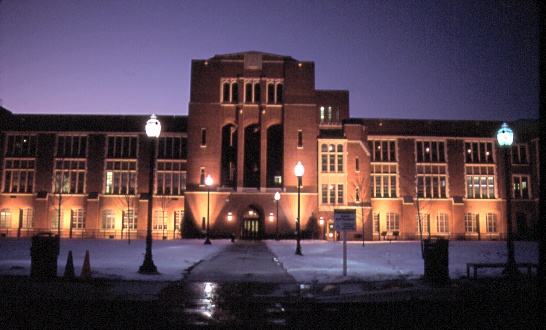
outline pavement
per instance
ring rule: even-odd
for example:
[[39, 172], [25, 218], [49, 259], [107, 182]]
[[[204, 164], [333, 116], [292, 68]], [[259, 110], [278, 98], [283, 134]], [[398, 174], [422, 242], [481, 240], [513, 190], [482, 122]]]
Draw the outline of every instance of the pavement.
[[[0, 282], [0, 322], [14, 328], [113, 328], [117, 327], [156, 328], [227, 328], [269, 328], [414, 328], [423, 323], [432, 328], [480, 328], [486, 325], [502, 328], [511, 327], [536, 328], [538, 317], [546, 311], [537, 305], [536, 277], [459, 279], [441, 283], [431, 283], [421, 280], [398, 279], [372, 282], [350, 282], [326, 284], [310, 284], [298, 283], [288, 274], [263, 242], [237, 241], [212, 257], [189, 268], [179, 281], [132, 281], [101, 278], [71, 279], [60, 277], [38, 280], [25, 276], [1, 275]], [[354, 315], [366, 315], [355, 323]]]
[[264, 242], [258, 241], [245, 241], [241, 240], [231, 244], [208, 260], [202, 261], [189, 268], [179, 281], [148, 281], [120, 280], [100, 278], [80, 279], [67, 279], [60, 277], [43, 280], [35, 280], [26, 276], [18, 276], [4, 275], [0, 276], [0, 297], [23, 296], [32, 299], [54, 298], [74, 300], [118, 300], [147, 301], [161, 299], [167, 295], [172, 298], [182, 286], [186, 290], [200, 291], [206, 285], [220, 286], [234, 295], [239, 291], [256, 298], [271, 299], [286, 299], [293, 301], [300, 299], [312, 299], [318, 302], [363, 302], [425, 300], [429, 301], [440, 300], [459, 301], [478, 291], [490, 295], [502, 295], [508, 291], [515, 290], [530, 299], [536, 296], [535, 279], [523, 275], [515, 281], [505, 278], [458, 279], [439, 284], [418, 280], [399, 279], [371, 282], [347, 282], [327, 284], [309, 284], [299, 283], [285, 270]]
[[220, 253], [208, 260], [200, 262], [189, 269], [187, 274], [184, 275], [184, 280], [195, 282], [213, 282], [217, 283], [236, 282], [286, 283], [296, 283], [295, 279], [284, 270], [282, 266], [264, 242], [260, 241], [255, 241], [239, 240], [233, 244], [229, 245]]

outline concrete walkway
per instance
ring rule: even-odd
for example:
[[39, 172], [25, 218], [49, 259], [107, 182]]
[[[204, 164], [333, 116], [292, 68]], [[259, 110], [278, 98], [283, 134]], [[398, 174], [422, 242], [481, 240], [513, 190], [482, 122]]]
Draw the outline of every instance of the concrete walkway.
[[185, 280], [190, 281], [224, 283], [225, 282], [256, 282], [279, 283], [295, 283], [295, 279], [285, 271], [282, 267], [276, 260], [274, 255], [269, 249], [265, 243], [261, 241], [250, 241], [240, 240], [228, 246], [224, 250], [209, 260], [201, 262], [192, 268], [186, 276]]

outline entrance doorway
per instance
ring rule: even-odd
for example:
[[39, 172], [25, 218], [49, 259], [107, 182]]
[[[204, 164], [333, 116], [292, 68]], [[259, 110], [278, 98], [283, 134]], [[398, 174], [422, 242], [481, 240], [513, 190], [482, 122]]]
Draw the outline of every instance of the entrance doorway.
[[242, 228], [241, 239], [260, 239], [260, 216], [256, 209], [250, 208], [243, 216]]

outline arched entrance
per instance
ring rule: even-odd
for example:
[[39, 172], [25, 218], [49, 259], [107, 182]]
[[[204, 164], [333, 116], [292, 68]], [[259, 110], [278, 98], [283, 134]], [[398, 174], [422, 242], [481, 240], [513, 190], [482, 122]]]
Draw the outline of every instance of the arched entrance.
[[258, 239], [262, 236], [263, 224], [262, 214], [256, 208], [251, 206], [244, 213], [242, 219], [241, 235], [241, 239]]

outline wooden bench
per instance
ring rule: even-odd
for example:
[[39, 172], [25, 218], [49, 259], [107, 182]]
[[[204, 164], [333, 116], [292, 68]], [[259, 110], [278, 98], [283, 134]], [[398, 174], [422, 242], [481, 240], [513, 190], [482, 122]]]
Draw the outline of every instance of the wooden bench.
[[[477, 270], [480, 268], [502, 268], [506, 267], [506, 263], [467, 263], [467, 278], [470, 279], [470, 269], [473, 268], [474, 272], [474, 278], [477, 278]], [[530, 269], [534, 268], [538, 269], [538, 264], [526, 262], [522, 262], [524, 263], [517, 263], [515, 264], [516, 268], [527, 268], [528, 274], [530, 277], [532, 273]]]

